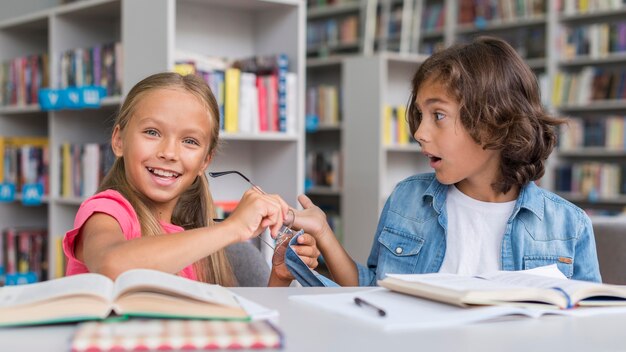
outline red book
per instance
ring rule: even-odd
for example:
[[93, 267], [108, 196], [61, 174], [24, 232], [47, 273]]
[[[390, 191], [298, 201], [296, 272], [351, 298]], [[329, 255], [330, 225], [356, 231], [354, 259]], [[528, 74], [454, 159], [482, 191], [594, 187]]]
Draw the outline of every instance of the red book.
[[258, 97], [259, 119], [259, 127], [260, 131], [268, 131], [268, 126], [267, 103], [267, 93], [264, 82], [264, 76], [257, 76], [257, 85]]

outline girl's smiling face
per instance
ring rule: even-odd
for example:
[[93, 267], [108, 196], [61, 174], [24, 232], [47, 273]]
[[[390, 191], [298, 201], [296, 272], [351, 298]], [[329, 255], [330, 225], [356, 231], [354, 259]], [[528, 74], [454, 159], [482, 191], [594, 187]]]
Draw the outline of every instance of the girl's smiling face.
[[420, 143], [423, 152], [430, 160], [430, 166], [434, 168], [438, 182], [449, 185], [455, 184], [462, 192], [477, 199], [485, 199], [483, 191], [491, 188], [491, 184], [499, 178], [500, 152], [493, 150], [486, 150], [471, 137], [461, 122], [459, 102], [449, 95], [446, 87], [439, 82], [429, 79], [420, 86], [414, 103], [421, 114], [421, 121], [414, 135], [415, 139]]
[[160, 220], [169, 221], [174, 207], [180, 196], [208, 166], [211, 156], [209, 152], [211, 137], [211, 120], [209, 112], [200, 99], [193, 94], [181, 89], [172, 88], [170, 89], [157, 89], [147, 92], [139, 99], [126, 128], [122, 131], [119, 125], [115, 127], [112, 138], [112, 146], [116, 156], [124, 158], [126, 176], [130, 184], [139, 192], [152, 201], [156, 211], [161, 214]]

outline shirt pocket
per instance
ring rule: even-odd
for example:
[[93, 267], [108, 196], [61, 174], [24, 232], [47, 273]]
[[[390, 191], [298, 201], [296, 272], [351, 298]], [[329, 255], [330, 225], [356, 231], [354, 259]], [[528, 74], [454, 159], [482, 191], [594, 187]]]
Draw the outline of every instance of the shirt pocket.
[[379, 258], [377, 275], [379, 279], [384, 278], [386, 274], [395, 273], [414, 273], [416, 266], [417, 268], [418, 255], [424, 243], [424, 239], [408, 232], [387, 227], [385, 227], [382, 231], [378, 239], [381, 249], [379, 253]]
[[572, 277], [573, 273], [573, 260], [571, 257], [563, 256], [545, 255], [541, 256], [524, 256], [524, 265], [523, 269], [526, 270], [548, 265], [556, 264], [558, 269], [565, 275], [568, 279]]

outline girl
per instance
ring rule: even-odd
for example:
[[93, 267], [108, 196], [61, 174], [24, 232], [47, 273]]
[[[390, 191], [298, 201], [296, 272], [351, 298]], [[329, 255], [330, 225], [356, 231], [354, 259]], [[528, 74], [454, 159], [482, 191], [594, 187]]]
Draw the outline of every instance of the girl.
[[334, 279], [341, 285], [374, 285], [388, 273], [421, 273], [444, 272], [470, 275], [495, 270], [522, 270], [554, 263], [567, 278], [600, 282], [600, 276], [591, 221], [582, 210], [556, 195], [540, 188], [534, 182], [543, 175], [545, 162], [556, 142], [554, 127], [564, 121], [547, 115], [541, 104], [539, 88], [535, 76], [511, 46], [500, 39], [481, 37], [468, 44], [457, 45], [434, 54], [421, 65], [413, 77], [408, 116], [411, 131], [435, 172], [412, 176], [399, 183], [385, 205], [380, 218], [367, 266], [356, 264], [339, 244], [326, 223], [324, 214], [303, 195], [299, 200], [305, 209], [296, 215], [296, 225], [314, 236]]
[[[275, 236], [290, 210], [287, 205], [278, 195], [265, 195], [251, 188], [245, 193], [235, 211], [224, 221], [218, 224], [212, 223], [213, 205], [205, 172], [218, 145], [219, 115], [216, 100], [205, 82], [194, 75], [181, 76], [175, 73], [159, 73], [146, 78], [133, 87], [122, 105], [114, 126], [111, 143], [116, 159], [111, 169], [104, 179], [97, 194], [83, 202], [76, 216], [74, 228], [64, 236], [63, 249], [68, 258], [67, 275], [90, 272], [103, 274], [113, 279], [126, 270], [134, 268], [147, 268], [178, 274], [183, 277], [233, 287], [236, 283], [223, 248], [229, 245], [259, 235], [267, 226]], [[288, 286], [292, 278], [282, 261], [276, 260], [270, 276], [270, 285]], [[313, 268], [316, 264], [317, 251], [312, 237], [307, 235], [297, 250]]]

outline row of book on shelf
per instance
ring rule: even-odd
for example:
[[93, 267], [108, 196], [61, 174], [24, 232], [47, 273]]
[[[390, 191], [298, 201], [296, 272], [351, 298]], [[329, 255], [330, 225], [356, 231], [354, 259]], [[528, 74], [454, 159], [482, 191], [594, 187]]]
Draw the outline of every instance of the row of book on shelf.
[[306, 159], [305, 182], [305, 189], [309, 189], [313, 187], [327, 187], [335, 189], [340, 189], [342, 185], [342, 154], [340, 150], [324, 151], [317, 151], [313, 150], [307, 152]]
[[531, 18], [544, 16], [546, 12], [546, 0], [522, 0], [518, 1], [502, 0], [489, 1], [479, 0], [459, 0], [458, 21], [461, 24], [475, 24], [478, 26], [486, 21], [500, 22], [513, 21], [523, 18]]
[[626, 70], [620, 69], [608, 69], [586, 66], [578, 72], [558, 72], [554, 79], [554, 85], [551, 98], [554, 106], [571, 105], [583, 105], [593, 101], [604, 100], [617, 100], [626, 99]]
[[388, 20], [386, 28], [382, 23], [383, 16], [382, 11], [377, 14], [376, 21], [376, 30], [375, 35], [378, 39], [386, 35], [388, 40], [399, 39], [401, 34], [402, 29], [403, 9], [403, 4], [399, 3], [393, 4], [392, 2], [392, 6], [390, 9]]
[[427, 33], [439, 30], [442, 30], [445, 24], [445, 16], [446, 8], [444, 2], [435, 2], [430, 4], [426, 4], [422, 13], [421, 21], [421, 27], [423, 31]]
[[61, 165], [60, 184], [60, 195], [65, 198], [80, 197], [87, 197], [95, 194], [103, 178], [111, 167], [115, 159], [110, 144], [106, 143], [99, 144], [97, 143], [77, 144], [63, 143], [59, 149]]
[[122, 46], [120, 42], [108, 43], [87, 48], [77, 48], [68, 50], [61, 53], [60, 61], [59, 80], [59, 88], [90, 86], [97, 86], [104, 87], [106, 92], [106, 96], [118, 96], [122, 94], [123, 59]]
[[178, 51], [176, 59], [175, 71], [184, 74], [197, 74], [206, 81], [215, 95], [220, 111], [220, 127], [224, 132], [235, 133], [279, 132], [294, 134], [297, 128], [297, 74], [289, 71], [289, 62], [287, 54], [263, 55], [234, 60], [218, 57], [209, 57], [193, 53]]
[[618, 53], [626, 51], [626, 21], [612, 23], [605, 23], [595, 24], [573, 27], [562, 27], [556, 46], [560, 55], [561, 59], [572, 59], [581, 56], [589, 56], [592, 58], [599, 58], [607, 56], [612, 53]]
[[398, 145], [406, 145], [415, 142], [411, 135], [406, 114], [406, 106], [402, 105], [396, 106], [385, 105], [383, 115], [383, 128], [382, 132], [383, 141], [383, 145], [387, 146]]
[[38, 103], [38, 92], [40, 88], [49, 86], [48, 59], [47, 53], [40, 55], [32, 55], [20, 57], [0, 63], [0, 106], [9, 106], [34, 104]]
[[2, 230], [0, 237], [0, 286], [5, 285], [12, 285], [32, 283], [48, 279], [49, 260], [48, 257], [48, 247], [49, 243], [47, 230], [42, 228], [20, 227], [10, 227]]
[[[0, 137], [0, 185], [12, 185], [13, 193], [11, 198], [1, 198], [7, 202], [14, 200], [16, 195], [22, 193], [26, 185], [37, 184], [42, 186], [42, 196], [49, 195], [49, 164], [50, 160], [47, 137]], [[65, 198], [78, 197], [86, 197], [95, 193], [106, 172], [110, 169], [114, 159], [109, 143], [100, 144], [94, 143], [78, 144], [62, 143], [59, 149], [59, 154], [61, 163], [60, 184], [60, 196]]]
[[324, 47], [332, 47], [336, 46], [356, 44], [359, 38], [359, 14], [349, 14], [341, 16], [308, 21], [307, 26], [307, 48], [316, 48], [320, 49]]
[[599, 201], [599, 200], [616, 198], [622, 195], [626, 194], [625, 166], [613, 163], [589, 162], [581, 162], [579, 163], [565, 164], [557, 167], [555, 171], [555, 190], [558, 192], [565, 192], [584, 197], [590, 201]]
[[[3, 185], [2, 197], [0, 199], [12, 201], [16, 195], [22, 193], [27, 185], [40, 185], [41, 192], [40, 196], [49, 194], [49, 164], [48, 137], [0, 136], [0, 185]], [[5, 194], [5, 186], [10, 186], [11, 190], [9, 195]]]
[[626, 120], [626, 116], [607, 116], [603, 117], [590, 118], [572, 117], [568, 118], [567, 125], [559, 129], [559, 150], [564, 151], [576, 150], [583, 148], [601, 148], [611, 150], [626, 150], [626, 132], [625, 128]]
[[[88, 48], [77, 48], [66, 50], [60, 54], [58, 71], [59, 75], [59, 83], [57, 88], [62, 89], [70, 87], [95, 86], [103, 87], [106, 96], [116, 96], [122, 93], [122, 46], [120, 42], [95, 45]], [[39, 94], [40, 89], [49, 87], [49, 63], [48, 54], [43, 54], [20, 57], [5, 61], [0, 64], [0, 106], [21, 106], [40, 103]]]
[[321, 85], [308, 87], [306, 95], [306, 120], [307, 130], [314, 130], [321, 126], [338, 126], [340, 122], [340, 106], [341, 104], [337, 86], [323, 84]]
[[621, 9], [626, 6], [626, 2], [623, 0], [597, 0], [593, 1], [585, 0], [557, 0], [555, 4], [557, 11], [567, 15], [590, 13], [596, 11], [601, 11]]

